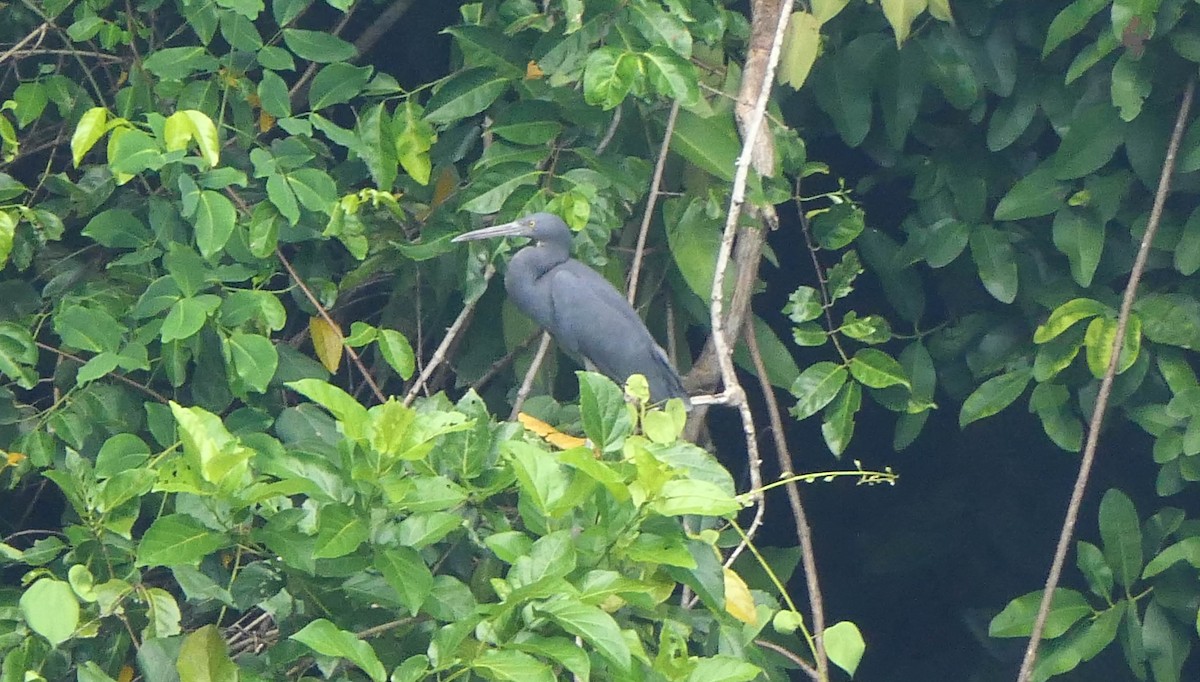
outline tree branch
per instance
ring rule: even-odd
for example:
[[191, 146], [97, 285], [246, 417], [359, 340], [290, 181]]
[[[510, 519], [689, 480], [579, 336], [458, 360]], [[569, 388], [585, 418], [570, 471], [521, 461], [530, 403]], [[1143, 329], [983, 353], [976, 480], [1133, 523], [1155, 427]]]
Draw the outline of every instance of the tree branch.
[[1132, 308], [1138, 287], [1145, 270], [1153, 240], [1159, 227], [1166, 198], [1169, 193], [1178, 151], [1187, 123], [1195, 88], [1194, 76], [1186, 86], [1162, 168], [1150, 216], [1123, 295], [1108, 366], [1099, 388], [1089, 426], [1088, 436], [1054, 556], [1044, 588], [1043, 594], [1018, 676], [1018, 682], [1026, 682], [1030, 680], [1054, 591], [1058, 585], [1077, 521], [1079, 511], [1095, 458], [1101, 428], [1111, 392]]

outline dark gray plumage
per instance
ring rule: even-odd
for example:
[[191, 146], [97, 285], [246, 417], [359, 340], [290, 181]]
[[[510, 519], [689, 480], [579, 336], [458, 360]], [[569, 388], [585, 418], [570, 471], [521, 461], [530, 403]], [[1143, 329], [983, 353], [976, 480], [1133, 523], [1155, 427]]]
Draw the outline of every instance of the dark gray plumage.
[[536, 213], [512, 222], [466, 233], [454, 238], [454, 242], [512, 236], [531, 238], [534, 244], [519, 251], [510, 261], [505, 278], [506, 290], [517, 307], [550, 333], [567, 352], [587, 360], [600, 372], [621, 385], [634, 373], [646, 376], [653, 401], [663, 401], [676, 396], [688, 402], [679, 375], [660, 346], [656, 343], [639, 316], [620, 293], [597, 272], [570, 257], [571, 232], [562, 219], [550, 213]]

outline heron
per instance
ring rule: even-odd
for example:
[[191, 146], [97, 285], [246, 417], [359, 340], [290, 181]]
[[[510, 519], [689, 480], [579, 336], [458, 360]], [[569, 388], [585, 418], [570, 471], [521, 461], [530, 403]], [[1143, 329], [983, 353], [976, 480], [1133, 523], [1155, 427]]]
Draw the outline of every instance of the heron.
[[680, 377], [664, 351], [655, 341], [638, 314], [612, 284], [593, 269], [570, 257], [572, 233], [561, 217], [548, 213], [535, 213], [510, 222], [461, 234], [451, 241], [458, 242], [503, 237], [524, 237], [533, 240], [533, 244], [522, 249], [510, 260], [504, 281], [506, 291], [518, 309], [551, 334], [568, 353], [585, 360], [601, 373], [621, 385], [633, 374], [641, 374], [647, 379], [652, 402], [659, 402], [678, 397], [690, 405]]

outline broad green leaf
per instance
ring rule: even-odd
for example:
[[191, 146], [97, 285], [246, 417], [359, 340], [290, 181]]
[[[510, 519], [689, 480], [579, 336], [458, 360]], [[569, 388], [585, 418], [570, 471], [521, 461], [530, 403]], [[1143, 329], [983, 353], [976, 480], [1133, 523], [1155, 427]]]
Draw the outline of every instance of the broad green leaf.
[[193, 73], [198, 72], [214, 72], [218, 69], [220, 64], [217, 59], [210, 55], [205, 47], [197, 46], [184, 46], [158, 49], [150, 53], [142, 63], [143, 69], [165, 80], [182, 80]]
[[19, 603], [21, 615], [29, 628], [46, 639], [55, 647], [71, 638], [79, 624], [80, 616], [80, 605], [68, 582], [42, 577], [32, 584], [21, 596]]
[[1100, 533], [1103, 543], [1103, 551], [1109, 565], [1113, 570], [1117, 582], [1128, 592], [1142, 571], [1143, 563], [1141, 526], [1137, 512], [1132, 502], [1121, 490], [1113, 488], [1106, 491], [1100, 503], [1099, 514]]
[[1072, 83], [1115, 50], [1120, 44], [1119, 40], [1110, 33], [1104, 32], [1099, 35], [1094, 43], [1084, 47], [1076, 56], [1068, 67], [1064, 83], [1068, 85]]
[[500, 97], [510, 86], [510, 79], [489, 68], [473, 68], [455, 74], [438, 89], [426, 104], [425, 120], [434, 125], [449, 124], [482, 112]]
[[622, 390], [606, 377], [597, 373], [581, 371], [577, 373], [580, 386], [580, 415], [583, 422], [584, 431], [595, 446], [606, 452], [620, 450], [627, 436], [632, 432], [633, 426], [629, 405], [625, 402]]
[[1024, 392], [1031, 378], [1032, 371], [1028, 369], [1018, 369], [992, 378], [984, 382], [964, 400], [959, 417], [960, 428], [980, 419], [996, 414], [1008, 406]]
[[407, 380], [411, 377], [415, 369], [415, 359], [414, 352], [406, 337], [399, 332], [388, 329], [381, 329], [379, 335], [378, 342], [381, 353], [390, 366], [400, 375], [402, 379]]
[[1073, 117], [1059, 147], [1049, 161], [1054, 170], [1054, 177], [1058, 180], [1071, 180], [1094, 173], [1111, 160], [1117, 149], [1124, 143], [1124, 126], [1113, 106], [1106, 101], [1083, 110]]
[[878, 0], [888, 22], [891, 26], [894, 34], [897, 48], [901, 47], [909, 35], [913, 21], [927, 8], [927, 0]]
[[235, 374], [248, 389], [258, 393], [265, 393], [270, 380], [274, 377], [279, 361], [278, 353], [274, 344], [266, 337], [256, 334], [241, 332], [234, 332], [224, 339]]
[[849, 4], [850, 0], [813, 0], [811, 4], [813, 13], [818, 20], [820, 24], [824, 24], [836, 16]]
[[1033, 338], [1034, 343], [1043, 344], [1057, 337], [1078, 322], [1087, 319], [1101, 315], [1109, 314], [1113, 312], [1109, 307], [1095, 300], [1084, 298], [1077, 298], [1065, 302], [1053, 311], [1047, 320], [1036, 329]]
[[181, 681], [236, 682], [240, 679], [238, 665], [230, 658], [225, 640], [219, 628], [209, 623], [184, 637], [175, 666], [175, 671]]
[[1141, 319], [1144, 332], [1148, 341], [1189, 349], [1200, 348], [1200, 302], [1190, 295], [1182, 294], [1164, 294], [1152, 293], [1140, 297], [1134, 304], [1134, 309]]
[[59, 311], [54, 317], [54, 330], [66, 345], [77, 349], [94, 352], [118, 351], [126, 328], [104, 310], [84, 307], [79, 305], [70, 305]]
[[721, 180], [729, 181], [733, 179], [734, 163], [740, 151], [732, 119], [728, 114], [716, 114], [708, 118], [703, 118], [686, 110], [681, 110], [678, 114], [671, 141], [671, 151], [680, 154], [684, 159]]
[[293, 382], [287, 382], [287, 386], [327, 409], [337, 420], [348, 438], [360, 441], [365, 435], [365, 428], [369, 421], [369, 417], [366, 408], [345, 391], [326, 382], [315, 379], [303, 379]]
[[[789, 85], [794, 89], [799, 90], [806, 80], [821, 48], [820, 29], [823, 19], [807, 12], [794, 12], [790, 18], [778, 69], [778, 80]], [[814, 13], [819, 11], [814, 2]]]
[[580, 638], [597, 649], [603, 656], [616, 665], [618, 670], [629, 671], [631, 663], [631, 651], [617, 623], [612, 616], [597, 607], [588, 605], [569, 597], [560, 597], [547, 602], [538, 607], [537, 611], [546, 615], [566, 631]]
[[1060, 11], [1055, 17], [1046, 32], [1046, 37], [1041, 54], [1043, 59], [1064, 42], [1082, 31], [1094, 15], [1109, 5], [1111, 0], [1076, 0]]
[[863, 384], [871, 388], [885, 388], [889, 386], [901, 385], [907, 388], [912, 388], [902, 366], [891, 356], [877, 349], [868, 348], [858, 351], [849, 363], [849, 371], [854, 378]]
[[137, 435], [129, 433], [118, 433], [108, 438], [101, 447], [96, 457], [95, 468], [96, 476], [101, 479], [113, 476], [123, 471], [135, 469], [142, 466], [149, 458], [151, 452], [149, 446]]
[[694, 66], [689, 62], [665, 48], [656, 45], [641, 55], [643, 65], [650, 83], [660, 95], [678, 100], [682, 106], [693, 106], [701, 99], [698, 85], [699, 77]]
[[1152, 80], [1147, 71], [1148, 65], [1134, 57], [1129, 51], [1124, 51], [1117, 60], [1112, 69], [1111, 94], [1112, 103], [1120, 110], [1120, 118], [1126, 122], [1134, 120], [1141, 112], [1145, 99], [1150, 95]]
[[369, 66], [357, 67], [346, 63], [334, 62], [323, 67], [312, 80], [308, 94], [310, 109], [316, 111], [338, 104], [349, 102], [360, 94], [374, 72], [374, 68]]
[[247, 474], [247, 462], [256, 453], [242, 444], [228, 430], [218, 416], [199, 407], [183, 407], [176, 403], [170, 402], [171, 411], [178, 425], [186, 456], [205, 481], [219, 485], [227, 491], [243, 484]]
[[840, 621], [825, 629], [823, 636], [826, 650], [830, 660], [852, 677], [865, 651], [866, 646], [860, 631], [854, 623], [849, 621]]
[[366, 524], [357, 516], [351, 508], [343, 504], [330, 504], [322, 508], [319, 513], [318, 531], [313, 559], [331, 559], [341, 557], [353, 552], [369, 537], [369, 530]]
[[[1092, 319], [1085, 332], [1084, 340], [1088, 367], [1097, 379], [1102, 378], [1106, 372], [1111, 358], [1117, 330], [1117, 321], [1110, 317], [1104, 316]], [[1134, 364], [1140, 351], [1141, 343], [1141, 326], [1139, 317], [1134, 314], [1130, 316], [1120, 353], [1120, 358], [1116, 369], [1118, 374], [1125, 372]]]
[[491, 649], [471, 661], [471, 668], [485, 678], [502, 682], [553, 682], [556, 678], [551, 666], [524, 652], [510, 649]]
[[[1043, 593], [1039, 590], [1011, 600], [1000, 613], [995, 616], [990, 623], [988, 634], [992, 637], [1026, 637], [1030, 635]], [[1092, 613], [1092, 609], [1080, 592], [1059, 587], [1054, 593], [1043, 633], [1043, 638], [1052, 639], [1062, 636], [1074, 624]]]
[[327, 172], [316, 168], [300, 168], [285, 175], [288, 185], [301, 205], [311, 211], [329, 214], [338, 197], [336, 185]]
[[70, 144], [72, 155], [73, 166], [78, 168], [84, 156], [103, 136], [107, 132], [108, 112], [104, 107], [94, 107], [85, 112], [82, 116], [73, 133]]
[[1111, 599], [1111, 592], [1114, 583], [1112, 569], [1107, 563], [1101, 550], [1093, 544], [1083, 541], [1076, 542], [1077, 550], [1077, 565], [1087, 581], [1090, 589], [1095, 594], [1102, 597], [1107, 601]]
[[1019, 220], [1047, 215], [1061, 208], [1068, 188], [1054, 179], [1055, 172], [1053, 164], [1044, 163], [1031, 173], [1016, 182], [999, 202], [992, 217], [997, 221], [1008, 221]]
[[109, 209], [99, 213], [92, 217], [82, 231], [82, 234], [109, 248], [139, 249], [149, 246], [153, 241], [153, 235], [135, 213], [126, 209]]
[[284, 28], [282, 32], [284, 41], [288, 48], [301, 58], [312, 62], [323, 63], [345, 62], [353, 58], [357, 54], [354, 45], [324, 31], [316, 31], [292, 28]]
[[762, 669], [738, 657], [722, 654], [714, 656], [693, 659], [696, 665], [688, 675], [685, 682], [749, 682], [756, 679], [762, 679], [763, 673]]
[[318, 618], [288, 637], [305, 645], [317, 653], [322, 655], [343, 658], [353, 663], [364, 672], [375, 682], [382, 682], [386, 677], [386, 671], [369, 642], [359, 639], [354, 633], [339, 629], [330, 621]]
[[742, 506], [717, 485], [703, 480], [676, 479], [664, 482], [657, 498], [653, 500], [652, 509], [663, 516], [701, 515], [708, 516], [727, 516], [739, 510]]
[[1052, 229], [1052, 239], [1057, 249], [1068, 257], [1072, 276], [1081, 287], [1089, 287], [1101, 257], [1104, 245], [1105, 225], [1092, 213], [1084, 214], [1065, 206], [1056, 213]]
[[137, 551], [137, 566], [164, 566], [185, 565], [196, 566], [205, 557], [220, 549], [229, 545], [230, 541], [224, 534], [208, 529], [188, 515], [176, 513], [156, 518], [139, 541]]
[[471, 213], [484, 215], [498, 212], [508, 198], [521, 186], [536, 184], [545, 171], [523, 166], [519, 169], [515, 168], [515, 164], [503, 164], [489, 171], [479, 182], [481, 190], [472, 198], [463, 203], [461, 210]]
[[979, 225], [972, 230], [969, 241], [971, 255], [976, 265], [980, 279], [989, 293], [998, 300], [1004, 303], [1012, 303], [1016, 298], [1018, 287], [1018, 272], [1014, 249], [1007, 233], [987, 225]]
[[798, 420], [802, 420], [821, 410], [833, 400], [846, 382], [849, 373], [846, 367], [827, 361], [822, 361], [813, 364], [804, 370], [791, 386], [790, 391], [797, 400], [797, 404], [790, 409], [791, 414]]
[[286, 82], [274, 71], [264, 69], [257, 91], [260, 103], [264, 111], [277, 118], [289, 117], [292, 113], [290, 96]]
[[1182, 275], [1189, 276], [1200, 270], [1200, 207], [1193, 211], [1184, 225], [1174, 252], [1174, 266]]
[[692, 58], [692, 37], [684, 23], [676, 14], [669, 12], [658, 4], [646, 3], [633, 3], [628, 6], [633, 24], [651, 45], [666, 47], [679, 57], [685, 60]]
[[823, 437], [831, 452], [838, 458], [844, 452], [852, 437], [855, 425], [855, 418], [862, 402], [862, 392], [861, 385], [856, 382], [846, 382], [826, 410], [821, 428]]
[[430, 570], [418, 553], [410, 547], [395, 547], [391, 548], [375, 548], [374, 565], [395, 592], [410, 614], [416, 615], [427, 597], [433, 585], [433, 576]]
[[1018, 83], [1013, 95], [999, 103], [989, 119], [987, 134], [987, 146], [990, 151], [995, 152], [1008, 148], [1028, 129], [1038, 111], [1038, 93], [1030, 84]]
[[220, 142], [214, 122], [203, 112], [188, 109], [177, 111], [166, 119], [163, 129], [164, 144], [168, 152], [186, 149], [189, 142], [196, 141], [201, 157], [212, 167], [218, 166], [219, 160]]
[[835, 53], [827, 54], [822, 62], [822, 68], [815, 72], [810, 80], [817, 103], [832, 119], [843, 142], [850, 147], [857, 147], [863, 143], [872, 125], [874, 104], [872, 96], [873, 84], [877, 63], [886, 45], [885, 39], [880, 34], [872, 35], [867, 34], [857, 38]]
[[198, 296], [180, 299], [173, 304], [163, 322], [160, 333], [161, 339], [164, 343], [190, 338], [200, 331], [207, 320], [220, 305], [221, 299], [215, 295], [204, 294]]
[[1200, 568], [1200, 537], [1192, 536], [1184, 539], [1165, 548], [1152, 558], [1146, 565], [1141, 577], [1150, 578], [1162, 572], [1178, 562], [1183, 561], [1196, 568]]
[[634, 88], [640, 86], [645, 76], [645, 66], [640, 54], [610, 46], [604, 46], [590, 53], [587, 60], [583, 78], [584, 97], [588, 103], [609, 110], [619, 105]]
[[196, 243], [202, 255], [210, 260], [223, 249], [231, 236], [237, 220], [237, 212], [231, 200], [221, 193], [210, 190], [202, 190], [199, 195], [196, 211], [192, 218], [196, 233]]

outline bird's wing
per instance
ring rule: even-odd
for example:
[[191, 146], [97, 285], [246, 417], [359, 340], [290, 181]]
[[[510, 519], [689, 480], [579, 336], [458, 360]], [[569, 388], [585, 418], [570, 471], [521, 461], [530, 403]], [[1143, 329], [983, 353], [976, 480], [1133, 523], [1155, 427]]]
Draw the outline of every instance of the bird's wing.
[[646, 376], [656, 400], [685, 395], [677, 373], [662, 350], [653, 339], [641, 319], [620, 293], [604, 278], [586, 266], [572, 261], [555, 268], [551, 275], [550, 288], [554, 311], [554, 324], [550, 331], [565, 349], [589, 360], [602, 373], [620, 383], [636, 372]]

